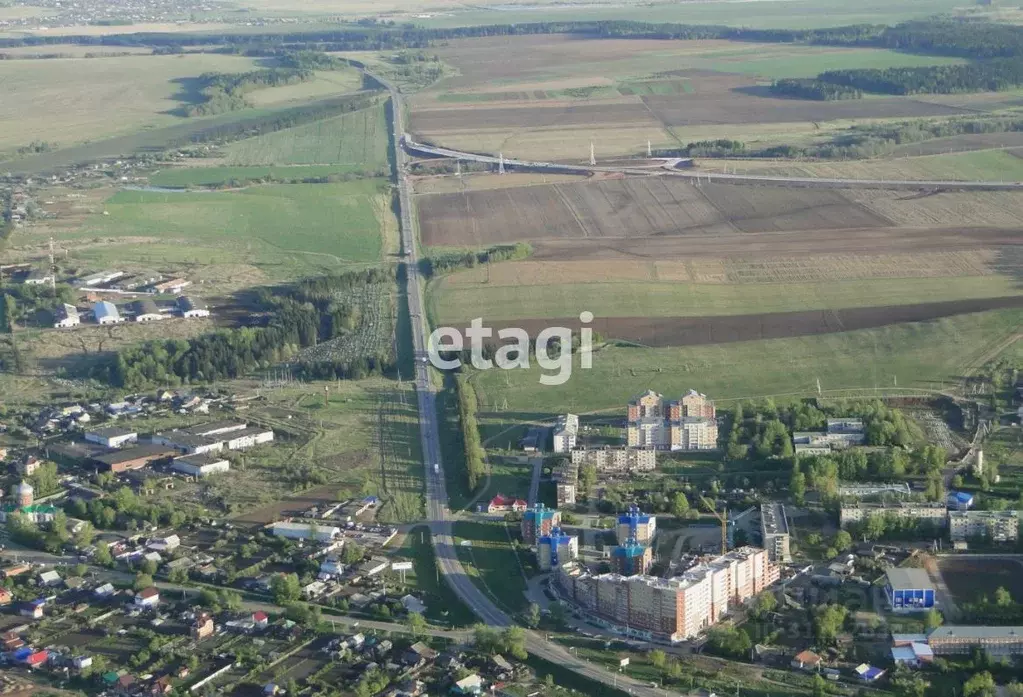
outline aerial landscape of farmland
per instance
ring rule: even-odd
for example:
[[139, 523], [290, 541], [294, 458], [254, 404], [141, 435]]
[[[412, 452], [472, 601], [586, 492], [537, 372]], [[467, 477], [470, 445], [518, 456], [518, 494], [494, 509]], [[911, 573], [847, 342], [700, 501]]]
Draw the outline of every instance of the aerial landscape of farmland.
[[0, 0], [0, 693], [14, 697], [414, 697], [449, 694], [518, 697], [1017, 697], [1023, 693], [1023, 541], [1023, 9], [998, 0], [529, 0], [75, 0]]

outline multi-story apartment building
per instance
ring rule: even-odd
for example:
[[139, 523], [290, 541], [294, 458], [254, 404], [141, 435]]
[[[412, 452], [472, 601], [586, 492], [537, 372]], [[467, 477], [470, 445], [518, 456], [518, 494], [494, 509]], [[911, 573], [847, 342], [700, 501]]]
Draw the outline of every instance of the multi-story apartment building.
[[681, 641], [694, 636], [717, 622], [735, 606], [743, 603], [778, 580], [778, 569], [768, 559], [764, 550], [750, 547], [743, 547], [703, 564], [691, 568], [677, 578], [665, 579], [644, 575], [625, 576], [618, 574], [591, 575], [575, 564], [561, 566], [557, 579], [563, 591], [577, 603], [598, 617], [627, 629], [628, 633], [668, 638], [672, 641]]
[[575, 467], [577, 472], [579, 467], [593, 465], [599, 474], [623, 474], [631, 472], [653, 471], [656, 467], [656, 451], [652, 449], [639, 449], [605, 447], [590, 449], [578, 448], [571, 451], [571, 464]]
[[579, 419], [577, 415], [571, 414], [568, 414], [558, 417], [553, 432], [553, 453], [567, 453], [576, 447], [577, 438], [579, 429]]
[[983, 538], [998, 542], [1016, 542], [1019, 537], [1019, 512], [1014, 510], [996, 511], [963, 510], [948, 512], [949, 532], [951, 541], [965, 541], [971, 538]]
[[761, 531], [764, 548], [770, 560], [775, 562], [786, 563], [791, 562], [790, 543], [790, 535], [784, 505], [776, 503], [768, 503], [761, 506]]
[[524, 511], [521, 523], [521, 531], [524, 543], [531, 546], [536, 544], [539, 538], [550, 535], [552, 531], [560, 525], [561, 515], [559, 511], [545, 507], [541, 502]]
[[578, 557], [578, 540], [576, 536], [564, 534], [560, 528], [554, 528], [550, 533], [540, 537], [537, 542], [537, 554], [538, 564], [541, 571], [548, 571], [563, 564], [569, 563]]
[[610, 564], [612, 572], [625, 576], [646, 574], [650, 569], [653, 560], [651, 547], [634, 542], [629, 542], [612, 548], [610, 556]]
[[649, 514], [644, 514], [635, 506], [631, 506], [629, 511], [618, 516], [616, 530], [616, 538], [619, 545], [624, 545], [631, 542], [649, 546], [656, 534], [656, 516]]
[[853, 523], [859, 523], [874, 515], [892, 516], [902, 519], [914, 519], [924, 521], [930, 521], [934, 526], [943, 528], [947, 523], [947, 515], [945, 503], [913, 502], [893, 502], [891, 503], [861, 503], [843, 504], [840, 510], [840, 524], [843, 528]]
[[630, 402], [627, 411], [627, 445], [633, 448], [651, 448], [677, 450], [704, 450], [716, 448], [717, 443], [716, 410], [713, 401], [702, 394], [691, 391], [677, 401], [665, 401], [662, 395], [649, 390]]
[[557, 503], [558, 507], [576, 504], [577, 496], [577, 485], [573, 483], [558, 482], [556, 485], [556, 491]]

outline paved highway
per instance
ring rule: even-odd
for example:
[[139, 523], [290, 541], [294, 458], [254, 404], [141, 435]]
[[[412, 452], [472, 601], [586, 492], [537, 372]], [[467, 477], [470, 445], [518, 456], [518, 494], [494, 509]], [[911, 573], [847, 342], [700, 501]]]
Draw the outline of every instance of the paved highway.
[[828, 178], [711, 173], [673, 169], [652, 171], [648, 168], [580, 165], [574, 165], [546, 162], [518, 160], [453, 150], [414, 142], [407, 134], [403, 134], [402, 144], [408, 151], [428, 156], [445, 157], [496, 165], [503, 162], [505, 167], [516, 167], [538, 170], [587, 173], [592, 172], [608, 172], [652, 176], [672, 176], [701, 181], [811, 188], [840, 188], [916, 190], [1023, 190], [1023, 182], [969, 181], [947, 180], [895, 180]]
[[[418, 254], [407, 171], [408, 160], [403, 147], [403, 105], [400, 92], [386, 81], [373, 76], [390, 91], [393, 110], [394, 141], [397, 169], [396, 175], [399, 192], [401, 238], [407, 273], [407, 297], [415, 356], [415, 384], [417, 393], [422, 450], [426, 472], [426, 496], [427, 516], [432, 532], [431, 537], [440, 572], [459, 598], [486, 624], [493, 627], [505, 627], [513, 624], [512, 619], [492, 602], [471, 580], [457, 556], [452, 530], [452, 520], [448, 513], [443, 461], [440, 450], [436, 391], [430, 379], [427, 349], [428, 326], [425, 319], [422, 292], [423, 282], [418, 270]], [[618, 687], [640, 697], [662, 697], [667, 693], [623, 675], [616, 676], [603, 668], [574, 656], [561, 646], [546, 641], [542, 634], [527, 632], [527, 648], [530, 653], [597, 681]]]

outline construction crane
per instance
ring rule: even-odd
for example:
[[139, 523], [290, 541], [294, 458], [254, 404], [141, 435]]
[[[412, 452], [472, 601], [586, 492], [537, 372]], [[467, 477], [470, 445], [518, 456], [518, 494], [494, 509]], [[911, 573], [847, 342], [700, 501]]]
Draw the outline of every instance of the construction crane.
[[717, 511], [715, 503], [710, 500], [701, 494], [700, 499], [704, 507], [721, 522], [721, 555], [727, 554], [728, 548], [728, 536], [727, 532], [728, 518], [727, 507], [722, 514]]

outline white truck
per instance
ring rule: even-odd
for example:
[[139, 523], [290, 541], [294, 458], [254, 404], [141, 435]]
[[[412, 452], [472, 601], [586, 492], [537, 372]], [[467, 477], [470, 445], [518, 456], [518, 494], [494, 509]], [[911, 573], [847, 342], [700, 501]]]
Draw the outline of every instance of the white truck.
[[433, 467], [433, 471], [435, 475], [439, 475], [439, 463], [434, 463]]

